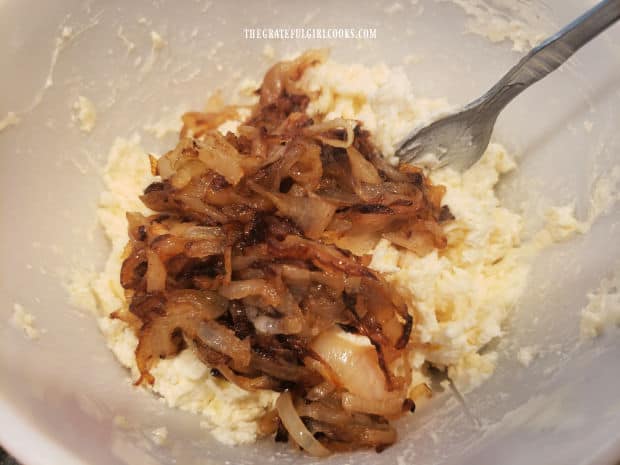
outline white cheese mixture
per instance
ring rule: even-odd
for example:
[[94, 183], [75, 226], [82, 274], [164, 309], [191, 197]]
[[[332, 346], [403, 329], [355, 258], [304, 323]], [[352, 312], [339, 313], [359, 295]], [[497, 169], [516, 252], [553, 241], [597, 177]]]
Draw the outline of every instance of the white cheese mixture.
[[13, 313], [11, 318], [11, 322], [15, 328], [22, 330], [25, 336], [29, 339], [34, 340], [40, 338], [41, 331], [36, 326], [36, 317], [25, 310], [21, 304], [15, 303], [13, 307]]
[[[408, 360], [416, 370], [428, 362], [446, 370], [459, 389], [468, 390], [478, 385], [493, 373], [497, 357], [495, 353], [478, 353], [486, 344], [502, 334], [501, 324], [517, 301], [526, 283], [530, 253], [521, 253], [520, 240], [522, 222], [520, 217], [501, 206], [493, 190], [501, 175], [515, 168], [514, 162], [501, 146], [492, 144], [481, 161], [463, 175], [448, 169], [431, 174], [432, 180], [448, 187], [444, 200], [456, 218], [446, 228], [448, 247], [440, 252], [434, 251], [423, 257], [401, 250], [382, 239], [373, 252], [372, 267], [382, 272], [407, 300], [415, 321], [413, 337], [416, 345]], [[300, 84], [312, 95], [308, 113], [359, 119], [372, 132], [375, 142], [388, 157], [392, 156], [396, 145], [414, 127], [448, 109], [446, 101], [421, 99], [413, 95], [409, 81], [402, 71], [380, 66], [370, 68], [359, 65], [345, 65], [330, 62], [307, 70]], [[101, 196], [98, 217], [111, 243], [111, 253], [103, 271], [90, 284], [95, 297], [100, 327], [111, 349], [123, 365], [129, 368], [134, 379], [138, 376], [134, 352], [138, 340], [124, 322], [107, 318], [110, 313], [126, 305], [119, 279], [121, 256], [127, 240], [125, 211], [146, 212], [138, 197], [151, 180], [148, 159], [137, 135], [128, 140], [118, 139], [111, 150], [104, 175], [106, 190]], [[271, 391], [248, 392], [210, 375], [209, 370], [189, 348], [174, 358], [160, 361], [151, 371], [156, 380], [151, 389], [160, 395], [168, 405], [204, 415], [201, 425], [210, 428], [217, 439], [230, 444], [255, 441], [257, 434], [257, 419], [274, 405], [277, 394]], [[237, 124], [231, 121], [220, 128], [234, 130]]]
[[494, 43], [505, 41], [512, 41], [512, 50], [519, 52], [524, 52], [532, 48], [542, 41], [546, 35], [541, 26], [541, 20], [544, 16], [544, 10], [533, 5], [527, 5], [532, 8], [524, 8], [517, 2], [509, 0], [436, 0], [442, 2], [450, 2], [460, 7], [468, 17], [466, 24], [467, 32], [478, 35]]
[[528, 367], [531, 363], [538, 355], [538, 350], [537, 346], [526, 346], [520, 348], [517, 354], [517, 359], [523, 366]]
[[74, 113], [72, 119], [79, 123], [80, 130], [87, 133], [91, 132], [95, 125], [97, 116], [95, 107], [92, 101], [83, 96], [79, 96], [73, 107]]
[[150, 432], [151, 436], [152, 439], [154, 443], [161, 446], [162, 445], [166, 442], [168, 436], [168, 432], [167, 427], [163, 426], [154, 429]]
[[599, 336], [606, 330], [615, 326], [620, 327], [620, 268], [617, 268], [613, 275], [603, 279], [597, 289], [587, 294], [588, 304], [582, 311], [582, 316], [580, 329], [582, 339], [587, 339]]
[[19, 116], [18, 116], [13, 112], [8, 112], [5, 117], [3, 117], [0, 121], [0, 132], [9, 127], [12, 126], [19, 124], [20, 120]]

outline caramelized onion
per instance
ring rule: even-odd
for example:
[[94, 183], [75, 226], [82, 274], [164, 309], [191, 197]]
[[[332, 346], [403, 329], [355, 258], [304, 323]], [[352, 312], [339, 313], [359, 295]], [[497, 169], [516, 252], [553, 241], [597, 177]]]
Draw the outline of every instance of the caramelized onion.
[[179, 236], [189, 240], [204, 240], [216, 242], [222, 242], [225, 238], [225, 234], [222, 227], [204, 226], [198, 225], [194, 223], [177, 223], [171, 227], [170, 232], [171, 234]]
[[309, 50], [293, 61], [285, 61], [275, 64], [265, 75], [260, 91], [260, 106], [266, 106], [275, 104], [280, 97], [285, 93], [292, 94], [299, 92], [295, 83], [302, 75], [305, 69], [316, 64], [323, 62], [327, 56], [326, 50]]
[[352, 417], [350, 413], [341, 409], [332, 407], [320, 402], [312, 402], [308, 403], [304, 402], [300, 402], [296, 409], [300, 417], [308, 417], [323, 422], [341, 426], [346, 425], [347, 423], [352, 421]]
[[267, 354], [254, 352], [252, 355], [252, 366], [275, 378], [288, 381], [299, 382], [305, 381], [314, 382], [316, 379], [315, 373], [303, 365], [280, 359], [276, 359]]
[[248, 317], [256, 330], [259, 333], [270, 335], [283, 334], [296, 334], [302, 331], [303, 327], [304, 321], [301, 317], [293, 316], [275, 318], [260, 313], [257, 309], [248, 306], [247, 311]]
[[[320, 159], [321, 150], [320, 146], [309, 141], [300, 142], [295, 148], [298, 154], [289, 166], [284, 165], [286, 168], [286, 173], [296, 182], [310, 191], [314, 191], [319, 185], [323, 172], [321, 158]], [[285, 169], [281, 167], [281, 172]]]
[[[306, 110], [311, 97], [298, 85], [305, 69], [324, 60], [324, 52], [310, 52], [294, 60], [273, 65], [258, 91], [261, 99], [235, 133], [220, 134], [216, 127], [239, 116], [236, 107], [224, 107], [216, 95], [205, 112], [192, 112], [183, 116], [183, 128], [177, 146], [159, 158], [149, 157], [152, 175], [160, 177], [147, 187], [140, 199], [154, 214], [127, 213], [129, 239], [119, 277], [129, 302], [128, 309], [115, 312], [112, 317], [126, 322], [139, 339], [135, 354], [140, 377], [137, 382], [154, 383], [150, 370], [159, 359], [175, 356], [189, 346], [218, 375], [246, 390], [289, 390], [279, 397], [276, 411], [266, 416], [261, 430], [283, 441], [288, 435], [312, 454], [321, 456], [333, 451], [373, 447], [379, 450], [395, 442], [396, 433], [387, 420], [401, 416], [412, 402], [404, 397], [411, 385], [411, 367], [404, 361], [414, 322], [406, 306], [381, 275], [369, 269], [369, 252], [381, 237], [421, 254], [447, 246], [443, 225], [453, 217], [441, 202], [446, 189], [432, 184], [418, 168], [394, 167], [386, 162], [358, 121], [309, 116]], [[424, 385], [409, 391], [413, 398], [425, 394]]]
[[288, 256], [306, 260], [311, 260], [315, 265], [324, 270], [337, 272], [341, 271], [354, 276], [361, 276], [374, 277], [374, 274], [367, 268], [359, 265], [356, 260], [334, 247], [315, 242], [297, 236], [289, 235], [281, 241], [272, 241], [269, 243], [271, 252], [278, 256]]
[[291, 218], [304, 232], [307, 237], [316, 239], [321, 235], [331, 220], [336, 210], [335, 206], [313, 194], [309, 194], [302, 197], [270, 192], [255, 183], [249, 183], [250, 187], [258, 193], [266, 197], [274, 204], [281, 215]]
[[147, 292], [157, 292], [165, 290], [166, 280], [166, 270], [165, 266], [157, 254], [153, 250], [149, 249], [146, 254], [147, 254], [146, 286]]
[[384, 416], [388, 417], [400, 414], [403, 410], [404, 396], [402, 395], [384, 397], [380, 399], [373, 399], [357, 396], [348, 392], [342, 394], [342, 405], [345, 410], [349, 412], [360, 412]]
[[216, 129], [219, 126], [229, 120], [234, 120], [238, 117], [238, 113], [235, 107], [229, 106], [214, 112], [188, 112], [183, 115], [182, 119], [183, 123], [183, 127], [181, 131], [181, 136], [186, 137], [191, 133], [193, 137], [200, 137], [207, 131]]
[[313, 456], [322, 457], [329, 455], [330, 451], [318, 441], [306, 427], [299, 416], [293, 404], [291, 394], [289, 391], [281, 393], [276, 402], [276, 408], [281, 421], [288, 432], [290, 437], [302, 448]]
[[407, 236], [400, 233], [387, 233], [383, 235], [387, 240], [396, 245], [406, 249], [420, 256], [424, 256], [431, 252], [434, 248], [432, 238], [426, 235], [418, 235], [414, 234]]
[[333, 384], [327, 381], [325, 381], [311, 388], [306, 395], [306, 398], [311, 401], [317, 401], [322, 399], [330, 395], [334, 391], [335, 387]]
[[[219, 317], [228, 310], [228, 301], [220, 295], [216, 293], [202, 290], [185, 289], [181, 290], [176, 290], [168, 293], [168, 301], [167, 305], [169, 313], [174, 311], [175, 306], [188, 306], [202, 315], [206, 319], [215, 319]], [[174, 313], [180, 313], [178, 311]]]
[[277, 388], [278, 382], [267, 376], [260, 376], [252, 378], [247, 377], [236, 374], [225, 365], [218, 365], [217, 368], [220, 372], [227, 380], [248, 391], [252, 391]]
[[417, 401], [424, 398], [429, 399], [432, 397], [432, 391], [429, 386], [425, 383], [420, 383], [412, 388], [410, 391], [410, 396], [412, 400]]
[[383, 182], [379, 175], [377, 170], [371, 162], [365, 159], [361, 153], [353, 146], [349, 146], [347, 149], [347, 153], [351, 169], [351, 173], [356, 181], [375, 185]]
[[321, 433], [329, 439], [337, 442], [329, 442], [329, 445], [336, 450], [345, 451], [353, 449], [357, 447], [373, 447], [379, 452], [396, 441], [397, 437], [396, 431], [386, 422], [382, 422], [365, 415], [359, 414], [354, 414], [352, 420], [345, 425], [341, 425], [310, 419], [310, 428], [316, 433]]
[[[334, 147], [347, 148], [352, 145], [354, 138], [354, 130], [357, 125], [356, 121], [340, 118], [330, 120], [304, 128], [303, 133], [309, 136], [314, 137], [319, 140], [324, 144], [329, 145]], [[331, 130], [331, 132], [340, 131], [344, 131], [345, 139], [340, 139], [329, 135]]]
[[242, 299], [251, 296], [260, 296], [267, 305], [278, 306], [280, 299], [278, 291], [266, 281], [262, 279], [249, 279], [245, 280], [234, 281], [220, 288], [219, 293], [228, 299], [235, 300]]
[[311, 282], [315, 282], [323, 284], [330, 287], [335, 290], [341, 292], [344, 290], [344, 275], [340, 272], [328, 270], [322, 272], [312, 271], [306, 268], [297, 267], [289, 264], [284, 264], [279, 268], [283, 278], [293, 285], [300, 286], [309, 286]]
[[242, 161], [240, 156], [236, 149], [226, 141], [226, 139], [217, 132], [212, 132], [205, 135], [201, 143], [195, 142], [198, 146], [198, 157], [203, 164], [208, 168], [223, 176], [230, 184], [235, 185], [240, 181], [243, 176], [243, 171], [241, 165]]
[[143, 279], [148, 266], [147, 263], [146, 250], [143, 245], [139, 245], [137, 244], [133, 246], [130, 242], [125, 249], [129, 251], [127, 258], [123, 261], [120, 272], [120, 278], [121, 286], [125, 289], [141, 289], [143, 286]]
[[343, 335], [341, 330], [331, 329], [325, 331], [314, 340], [311, 345], [312, 350], [324, 360], [336, 374], [340, 385], [344, 386], [349, 392], [361, 396], [365, 396], [371, 399], [382, 399], [388, 395], [385, 377], [381, 368], [374, 348], [371, 344], [363, 345], [359, 342], [353, 342]]
[[190, 160], [185, 160], [179, 163], [174, 174], [170, 178], [170, 182], [173, 188], [178, 189], [183, 189], [191, 182], [192, 178], [202, 175], [207, 171], [208, 167], [200, 161], [195, 159], [188, 159]]
[[233, 331], [213, 321], [203, 322], [198, 326], [196, 334], [197, 339], [206, 346], [216, 351], [229, 357], [239, 364], [239, 367], [246, 367], [250, 364], [251, 353], [249, 340], [239, 340]]

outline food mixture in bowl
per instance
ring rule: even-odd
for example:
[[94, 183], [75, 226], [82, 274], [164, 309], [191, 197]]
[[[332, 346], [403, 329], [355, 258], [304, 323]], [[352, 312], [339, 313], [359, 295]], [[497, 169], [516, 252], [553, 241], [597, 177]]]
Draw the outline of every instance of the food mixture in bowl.
[[145, 154], [137, 140], [118, 140], [111, 152], [105, 175], [107, 190], [102, 196], [98, 217], [113, 245], [105, 270], [90, 284], [98, 304], [99, 324], [118, 360], [130, 369], [134, 383], [153, 390], [170, 405], [201, 414], [216, 438], [227, 443], [245, 443], [267, 436], [296, 445], [314, 456], [362, 448], [383, 449], [398, 440], [392, 420], [413, 413], [416, 403], [431, 395], [429, 369], [443, 370], [458, 389], [465, 392], [481, 383], [494, 372], [496, 354], [482, 348], [502, 333], [501, 324], [525, 287], [530, 251], [520, 245], [521, 217], [501, 206], [493, 190], [500, 176], [516, 166], [500, 145], [492, 144], [479, 162], [463, 175], [448, 168], [429, 174], [417, 167], [395, 164], [394, 147], [412, 128], [448, 108], [444, 101], [415, 98], [402, 71], [333, 63], [324, 51], [309, 51], [293, 60], [276, 64], [266, 73], [262, 84], [243, 86], [254, 91], [250, 103], [225, 105], [212, 98], [208, 111], [185, 113], [178, 144], [161, 157]]

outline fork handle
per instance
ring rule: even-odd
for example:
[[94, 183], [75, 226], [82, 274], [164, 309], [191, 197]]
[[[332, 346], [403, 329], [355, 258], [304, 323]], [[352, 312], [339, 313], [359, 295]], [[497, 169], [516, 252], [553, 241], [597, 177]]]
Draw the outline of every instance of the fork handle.
[[506, 73], [503, 78], [484, 95], [479, 101], [472, 104], [482, 104], [497, 113], [514, 98], [532, 84], [540, 80], [560, 66], [580, 48], [619, 19], [620, 19], [620, 0], [604, 0], [578, 18], [534, 48]]

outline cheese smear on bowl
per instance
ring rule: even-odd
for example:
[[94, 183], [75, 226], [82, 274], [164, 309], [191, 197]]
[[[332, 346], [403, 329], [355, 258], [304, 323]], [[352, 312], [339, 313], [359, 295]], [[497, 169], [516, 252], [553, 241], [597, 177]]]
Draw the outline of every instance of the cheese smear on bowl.
[[[479, 353], [483, 347], [502, 333], [501, 325], [523, 292], [529, 268], [527, 254], [521, 253], [522, 218], [501, 205], [493, 190], [501, 176], [516, 168], [515, 162], [500, 145], [492, 144], [480, 161], [463, 175], [447, 168], [430, 174], [432, 181], [448, 188], [443, 201], [456, 218], [445, 226], [448, 244], [445, 249], [422, 256], [397, 248], [383, 238], [372, 251], [371, 268], [383, 273], [386, 278], [405, 299], [414, 318], [413, 339], [415, 343], [407, 361], [419, 374], [427, 362], [447, 371], [457, 388], [467, 392], [493, 374], [497, 357], [495, 353]], [[307, 111], [311, 115], [320, 114], [330, 118], [342, 117], [360, 120], [371, 133], [375, 143], [391, 162], [397, 144], [415, 127], [449, 110], [446, 101], [419, 98], [413, 94], [409, 80], [401, 70], [381, 66], [344, 65], [329, 61], [306, 71], [299, 83], [311, 98]], [[97, 216], [111, 244], [111, 252], [104, 269], [90, 284], [101, 329], [109, 346], [121, 363], [130, 369], [133, 380], [139, 376], [134, 353], [138, 341], [132, 330], [121, 320], [108, 318], [110, 313], [127, 306], [119, 279], [122, 253], [127, 242], [126, 211], [148, 212], [138, 197], [152, 180], [147, 156], [137, 135], [129, 139], [118, 139], [111, 149], [104, 175], [106, 190], [101, 196]], [[266, 412], [273, 409], [278, 393], [267, 391], [247, 392], [213, 375], [189, 347], [174, 358], [159, 360], [151, 370], [156, 382], [150, 388], [164, 399], [167, 405], [203, 415], [202, 423], [221, 441], [230, 444], [253, 442], [258, 436], [257, 420]], [[219, 130], [234, 130], [238, 122], [227, 122]]]

